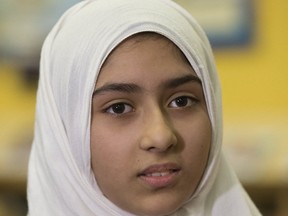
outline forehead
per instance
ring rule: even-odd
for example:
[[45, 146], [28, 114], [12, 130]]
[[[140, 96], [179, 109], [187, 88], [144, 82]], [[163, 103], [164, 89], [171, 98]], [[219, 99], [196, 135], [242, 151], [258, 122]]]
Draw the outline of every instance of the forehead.
[[141, 42], [149, 40], [154, 41], [159, 41], [166, 42], [167, 47], [168, 46], [173, 44], [169, 39], [162, 35], [157, 33], [151, 32], [141, 32], [136, 34], [135, 34], [123, 40], [116, 48], [130, 45], [131, 46], [136, 45]]
[[172, 53], [178, 58], [180, 57], [184, 62], [190, 64], [188, 60], [179, 48], [170, 40], [164, 36], [160, 34], [152, 32], [142, 32], [133, 35], [125, 39], [114, 48], [107, 57], [104, 62], [101, 68], [105, 67], [113, 57], [114, 53], [123, 52], [127, 52], [131, 51], [131, 49], [135, 48], [139, 43], [147, 41], [151, 41], [160, 42], [158, 43], [157, 43], [161, 48], [166, 49], [171, 49]]
[[197, 76], [195, 72], [184, 55], [175, 44], [165, 37], [154, 33], [140, 34], [134, 35], [121, 42], [110, 54], [106, 59], [105, 64], [101, 67], [99, 75], [97, 79], [95, 88], [98, 88], [104, 85], [115, 83], [137, 83], [146, 89], [151, 89], [164, 81], [192, 75], [197, 78]]

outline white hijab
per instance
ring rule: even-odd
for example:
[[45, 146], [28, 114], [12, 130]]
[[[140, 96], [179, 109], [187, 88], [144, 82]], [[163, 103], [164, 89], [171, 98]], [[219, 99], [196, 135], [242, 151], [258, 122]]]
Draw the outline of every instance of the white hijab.
[[136, 33], [143, 32], [155, 32], [165, 36], [177, 45], [187, 57], [198, 76], [202, 81], [213, 131], [213, 141], [208, 164], [203, 177], [196, 191], [188, 202], [173, 215], [206, 215], [233, 216], [260, 215], [238, 181], [236, 177], [224, 158], [221, 148], [222, 136], [221, 91], [210, 45], [203, 31], [190, 14], [170, 0], [87, 0], [79, 3], [67, 11], [57, 23], [48, 36], [43, 46], [41, 57], [40, 79], [37, 96], [37, 107], [35, 129], [35, 135], [29, 163], [28, 192], [29, 216], [127, 216], [132, 215], [120, 209], [103, 196], [95, 181], [91, 167], [90, 140], [91, 100], [97, 77], [102, 64], [110, 52], [124, 39]]

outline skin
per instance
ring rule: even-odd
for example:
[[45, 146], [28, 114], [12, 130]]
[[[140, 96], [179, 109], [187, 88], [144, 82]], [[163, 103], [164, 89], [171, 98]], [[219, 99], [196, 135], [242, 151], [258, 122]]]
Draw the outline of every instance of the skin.
[[[139, 36], [135, 36], [124, 41], [110, 54], [101, 70], [96, 85], [92, 103], [91, 144], [92, 168], [97, 182], [104, 195], [117, 206], [129, 212], [139, 215], [159, 216], [173, 213], [189, 199], [199, 184], [207, 163], [211, 140], [211, 127], [201, 83], [194, 71], [178, 48], [167, 39], [161, 36], [139, 40]], [[156, 173], [166, 173], [167, 177], [147, 177], [147, 172]], [[171, 171], [171, 167], [176, 169]]]

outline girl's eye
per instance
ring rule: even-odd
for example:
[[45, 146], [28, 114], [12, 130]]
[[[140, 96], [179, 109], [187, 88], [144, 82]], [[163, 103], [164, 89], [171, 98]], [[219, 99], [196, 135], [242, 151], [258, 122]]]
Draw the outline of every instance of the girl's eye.
[[105, 112], [112, 114], [116, 114], [117, 115], [127, 113], [133, 111], [133, 109], [130, 105], [123, 103], [117, 103], [112, 105], [106, 109], [105, 108]]
[[178, 97], [174, 99], [174, 100], [169, 103], [169, 107], [176, 108], [187, 107], [191, 106], [197, 102], [198, 100], [194, 98], [186, 96], [180, 96], [182, 97]]

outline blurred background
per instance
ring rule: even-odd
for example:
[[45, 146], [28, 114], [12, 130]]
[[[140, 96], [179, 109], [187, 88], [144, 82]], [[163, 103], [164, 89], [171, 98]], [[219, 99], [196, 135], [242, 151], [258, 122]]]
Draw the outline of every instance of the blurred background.
[[[222, 84], [224, 117], [224, 150], [249, 194], [264, 215], [283, 216], [288, 216], [288, 86], [288, 70], [286, 65], [288, 60], [288, 1], [284, 0], [175, 0], [193, 14], [204, 28], [208, 35], [213, 47], [217, 65]], [[26, 215], [27, 210], [26, 195], [26, 183], [28, 160], [33, 135], [34, 119], [40, 50], [46, 35], [64, 11], [80, 0], [0, 0], [0, 216], [19, 216]]]

